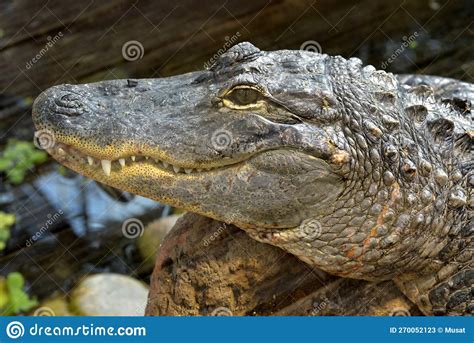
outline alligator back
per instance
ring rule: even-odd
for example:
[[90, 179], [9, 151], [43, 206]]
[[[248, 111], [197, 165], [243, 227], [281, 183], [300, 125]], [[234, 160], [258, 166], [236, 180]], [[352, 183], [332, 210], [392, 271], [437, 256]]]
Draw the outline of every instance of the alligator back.
[[[397, 78], [405, 90], [406, 114], [412, 117], [416, 129], [427, 131], [432, 139], [426, 146], [430, 148], [433, 156], [438, 157], [448, 170], [448, 174], [453, 175], [444, 187], [454, 189], [448, 199], [451, 211], [440, 215], [461, 217], [459, 227], [448, 227], [449, 242], [439, 253], [432, 264], [426, 267], [427, 274], [423, 275], [403, 275], [396, 280], [402, 290], [427, 313], [438, 315], [472, 315], [474, 311], [474, 258], [473, 192], [474, 178], [473, 138], [474, 134], [473, 115], [470, 104], [474, 101], [474, 85], [442, 77], [416, 75], [401, 75]], [[428, 271], [433, 267], [433, 273]], [[436, 267], [437, 263], [441, 268]]]

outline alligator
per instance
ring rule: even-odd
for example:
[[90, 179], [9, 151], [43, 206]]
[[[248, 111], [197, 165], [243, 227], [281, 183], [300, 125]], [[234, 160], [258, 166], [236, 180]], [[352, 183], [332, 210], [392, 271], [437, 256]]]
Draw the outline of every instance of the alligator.
[[370, 281], [393, 280], [399, 289], [427, 315], [472, 315], [474, 311], [473, 141], [474, 131], [471, 103], [474, 98], [474, 85], [443, 77], [415, 75], [395, 75], [362, 63], [359, 59], [298, 50], [262, 51], [247, 41], [234, 46], [219, 57], [209, 69], [158, 79], [110, 80], [78, 85], [65, 84], [51, 87], [39, 95], [33, 106], [33, 117], [39, 141], [46, 136], [55, 143], [44, 147], [57, 161], [79, 173], [113, 187], [144, 196], [239, 227], [256, 240], [282, 248], [305, 262], [337, 276]]

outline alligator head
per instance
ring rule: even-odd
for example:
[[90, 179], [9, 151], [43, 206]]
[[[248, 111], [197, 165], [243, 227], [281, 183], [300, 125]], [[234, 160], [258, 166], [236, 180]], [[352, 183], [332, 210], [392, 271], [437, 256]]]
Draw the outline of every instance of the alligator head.
[[[336, 100], [331, 90], [329, 76], [308, 79], [305, 63], [298, 62], [299, 56], [278, 53], [264, 54], [247, 42], [233, 48], [224, 54], [211, 69], [168, 78], [132, 81], [122, 80], [105, 81], [86, 85], [61, 85], [49, 89], [39, 96], [34, 107], [34, 120], [38, 130], [49, 130], [55, 137], [57, 144], [49, 151], [53, 157], [73, 170], [112, 186], [155, 199], [221, 220], [252, 227], [284, 228], [298, 226], [302, 220], [324, 210], [344, 188], [344, 176], [339, 172], [340, 163], [346, 156], [334, 139], [331, 124], [336, 115]], [[325, 74], [326, 58], [321, 56], [313, 68], [319, 68], [321, 75]], [[302, 52], [298, 54], [303, 56], [311, 54]]]
[[[62, 85], [50, 88], [40, 95], [34, 105], [33, 114], [38, 133], [54, 135], [55, 142], [47, 151], [61, 163], [82, 174], [111, 186], [151, 198], [241, 227], [257, 239], [282, 247], [306, 261], [338, 275], [375, 280], [386, 279], [414, 265], [426, 267], [426, 260], [413, 258], [416, 254], [431, 258], [446, 245], [445, 236], [423, 233], [436, 222], [436, 231], [451, 226], [458, 216], [434, 215], [446, 211], [449, 190], [464, 179], [462, 170], [445, 171], [441, 159], [434, 154], [424, 130], [415, 130], [415, 126], [426, 121], [428, 101], [427, 89], [420, 87], [404, 93], [394, 76], [369, 66], [363, 67], [359, 59], [346, 59], [305, 51], [286, 51], [264, 52], [248, 43], [240, 43], [223, 54], [210, 69], [162, 79], [116, 80], [80, 85]], [[456, 206], [463, 206], [464, 192], [458, 189], [454, 195]], [[433, 239], [417, 240], [413, 237], [424, 235]], [[441, 121], [431, 128], [440, 131]]]

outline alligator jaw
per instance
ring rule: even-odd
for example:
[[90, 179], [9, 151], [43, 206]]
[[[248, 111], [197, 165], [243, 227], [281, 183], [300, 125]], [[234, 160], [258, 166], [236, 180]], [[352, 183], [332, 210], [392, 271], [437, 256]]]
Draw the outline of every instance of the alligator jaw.
[[[187, 172], [183, 167], [170, 164], [162, 160], [157, 162], [154, 158], [141, 154], [132, 155], [114, 160], [100, 160], [94, 156], [86, 155], [78, 149], [64, 143], [58, 142], [47, 150], [50, 155], [63, 165], [83, 175], [113, 187], [150, 198], [158, 201], [212, 218], [237, 225], [242, 228], [263, 228], [284, 229], [298, 225], [305, 214], [298, 212], [297, 204], [291, 194], [275, 199], [274, 190], [282, 185], [294, 183], [293, 187], [303, 187], [310, 196], [317, 197], [319, 189], [329, 189], [326, 193], [330, 195], [339, 193], [339, 188], [329, 188], [324, 180], [337, 179], [330, 171], [326, 161], [303, 153], [286, 149], [262, 151], [254, 154], [243, 160], [227, 161], [222, 166], [195, 169]], [[240, 204], [237, 214], [227, 210], [230, 204], [238, 202], [242, 193], [251, 188], [260, 193], [258, 200], [268, 211], [261, 211], [251, 202]], [[304, 162], [308, 169], [293, 171], [284, 169], [280, 173], [271, 166], [275, 163], [289, 167], [298, 159]], [[322, 180], [309, 186], [303, 182], [307, 178]], [[61, 141], [67, 140], [62, 135]], [[157, 151], [154, 156], [159, 155]]]
[[[70, 145], [62, 143], [56, 143], [53, 147], [46, 149], [49, 154], [59, 162], [82, 174], [92, 174], [96, 177], [100, 177], [100, 169], [103, 173], [102, 177], [106, 180], [113, 173], [117, 173], [123, 177], [132, 172], [136, 165], [143, 165], [150, 170], [154, 170], [154, 173], [160, 173], [178, 176], [193, 175], [208, 172], [212, 172], [222, 168], [234, 166], [242, 161], [234, 161], [219, 165], [191, 167], [189, 166], [178, 165], [172, 162], [159, 159], [153, 156], [141, 154], [141, 152], [127, 155], [119, 155], [119, 157], [113, 160], [105, 159], [101, 159], [95, 156], [87, 155], [80, 150]], [[153, 155], [161, 155], [157, 153]]]

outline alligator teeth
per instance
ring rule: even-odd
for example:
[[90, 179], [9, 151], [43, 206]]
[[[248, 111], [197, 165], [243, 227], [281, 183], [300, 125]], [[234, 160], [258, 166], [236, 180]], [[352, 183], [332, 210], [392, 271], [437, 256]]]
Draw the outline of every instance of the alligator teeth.
[[[132, 165], [132, 163], [126, 161], [127, 157], [118, 158], [117, 160], [100, 160], [99, 158], [95, 158], [82, 153], [74, 148], [66, 146], [61, 146], [56, 149], [56, 154], [63, 156], [67, 156], [77, 162], [86, 163], [91, 166], [97, 167], [97, 163], [99, 163], [105, 175], [110, 177], [112, 170], [112, 166], [115, 161], [118, 161], [119, 165], [123, 168], [127, 165]], [[154, 165], [155, 165], [162, 169], [172, 170], [176, 174], [180, 173], [191, 174], [197, 172], [209, 171], [217, 169], [215, 167], [187, 168], [180, 167], [161, 160], [157, 159], [152, 156], [146, 156], [142, 155], [138, 156], [138, 161], [136, 155], [132, 155], [130, 156], [131, 161], [141, 163], [145, 161], [153, 161]]]
[[106, 176], [110, 176], [111, 168], [111, 161], [109, 160], [101, 160], [101, 162], [102, 168]]

